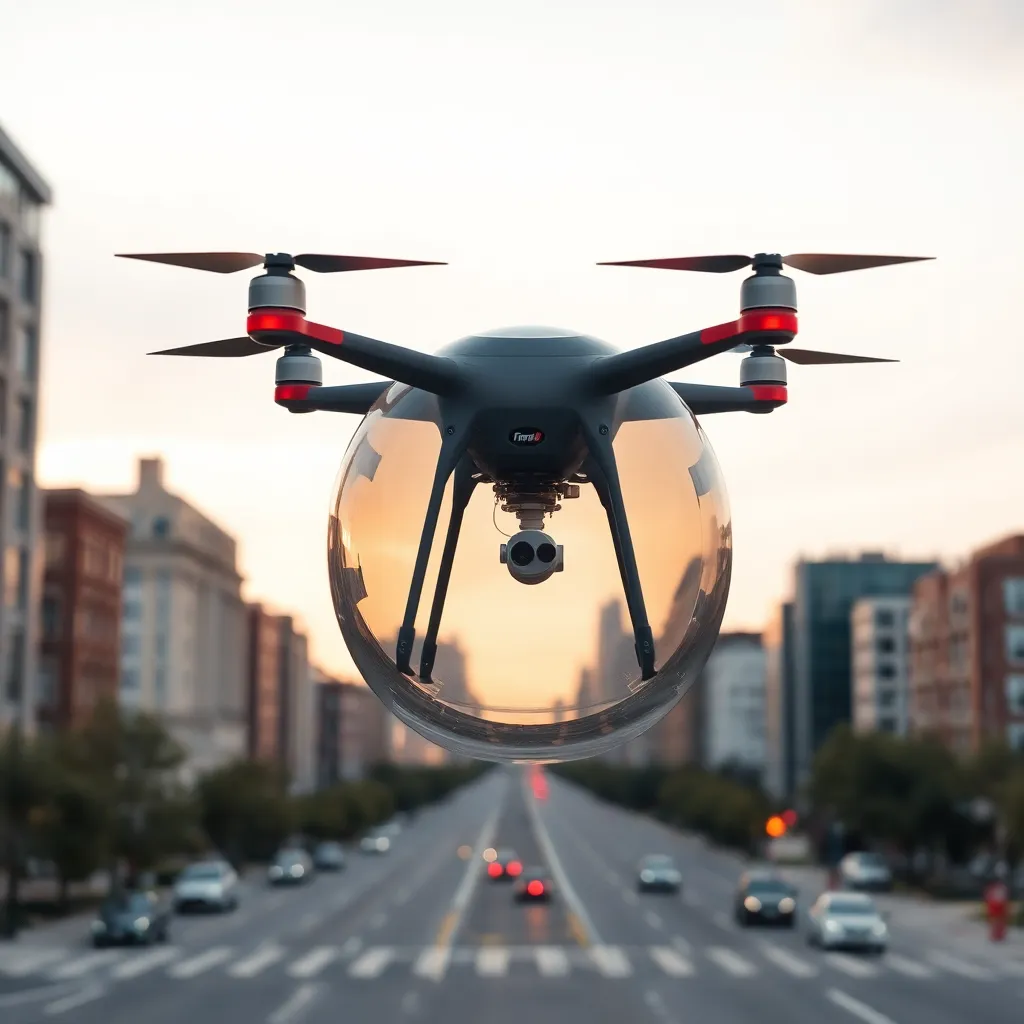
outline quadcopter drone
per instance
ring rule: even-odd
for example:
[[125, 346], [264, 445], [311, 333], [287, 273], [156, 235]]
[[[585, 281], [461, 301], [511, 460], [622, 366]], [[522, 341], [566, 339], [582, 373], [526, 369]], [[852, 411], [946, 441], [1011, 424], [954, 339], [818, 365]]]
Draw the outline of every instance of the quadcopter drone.
[[[650, 417], [651, 388], [657, 405], [669, 402], [675, 415], [684, 406], [694, 417], [729, 412], [770, 413], [787, 402], [786, 360], [797, 364], [894, 363], [890, 360], [788, 347], [798, 332], [796, 289], [784, 266], [820, 275], [912, 262], [932, 257], [761, 253], [600, 264], [721, 273], [753, 268], [741, 287], [739, 319], [623, 352], [586, 335], [536, 328], [471, 336], [431, 355], [306, 320], [305, 286], [294, 272], [297, 266], [319, 273], [438, 264], [430, 262], [308, 254], [123, 254], [132, 258], [227, 274], [262, 266], [263, 272], [249, 283], [247, 335], [151, 354], [234, 358], [282, 350], [276, 365], [275, 403], [294, 413], [329, 411], [364, 415], [388, 401], [395, 385], [435, 396], [441, 443], [394, 659], [400, 673], [411, 677], [416, 620], [445, 490], [454, 473], [452, 509], [417, 676], [429, 682], [437, 650], [437, 637], [464, 514], [476, 485], [490, 485], [503, 509], [517, 516], [520, 530], [500, 546], [499, 557], [515, 581], [538, 586], [564, 569], [563, 549], [545, 529], [545, 522], [587, 484], [593, 486], [607, 514], [642, 681], [655, 676], [655, 642], [644, 599], [612, 443], [622, 422]], [[660, 377], [733, 349], [747, 353], [740, 364], [739, 388], [663, 381]], [[379, 382], [324, 387], [319, 353], [382, 376]], [[648, 402], [631, 400], [646, 390]]]

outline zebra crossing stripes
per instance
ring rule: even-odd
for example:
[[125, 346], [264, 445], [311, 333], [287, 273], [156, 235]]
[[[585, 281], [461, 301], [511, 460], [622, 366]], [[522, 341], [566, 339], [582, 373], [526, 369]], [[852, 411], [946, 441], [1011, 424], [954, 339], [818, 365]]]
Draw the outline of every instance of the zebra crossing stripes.
[[341, 950], [328, 946], [314, 949], [290, 965], [287, 972], [293, 978], [305, 979], [310, 978], [317, 974], [341, 955]]

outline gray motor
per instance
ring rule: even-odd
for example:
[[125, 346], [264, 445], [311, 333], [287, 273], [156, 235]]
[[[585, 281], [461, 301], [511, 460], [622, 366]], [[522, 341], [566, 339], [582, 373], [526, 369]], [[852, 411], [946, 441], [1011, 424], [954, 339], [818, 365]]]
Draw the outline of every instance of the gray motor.
[[507, 543], [500, 544], [500, 561], [507, 566], [512, 577], [519, 582], [528, 585], [540, 584], [550, 578], [554, 573], [563, 571], [563, 546], [555, 543], [550, 536], [540, 530], [524, 530], [510, 537]]

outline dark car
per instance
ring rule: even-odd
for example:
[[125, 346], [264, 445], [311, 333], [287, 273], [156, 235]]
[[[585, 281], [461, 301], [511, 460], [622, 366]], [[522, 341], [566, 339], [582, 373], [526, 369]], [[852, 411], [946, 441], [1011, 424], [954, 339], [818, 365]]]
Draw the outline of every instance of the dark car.
[[279, 852], [268, 869], [268, 882], [273, 885], [300, 884], [311, 881], [314, 873], [313, 861], [303, 849], [287, 849]]
[[98, 948], [116, 945], [137, 945], [168, 941], [171, 912], [170, 907], [153, 894], [142, 892], [132, 892], [108, 898], [101, 906], [92, 925], [92, 944]]
[[782, 878], [769, 872], [748, 872], [741, 877], [735, 897], [735, 915], [737, 923], [743, 927], [758, 924], [775, 925], [791, 928], [795, 926], [797, 918], [796, 890]]
[[346, 867], [346, 859], [344, 850], [340, 843], [328, 841], [318, 844], [313, 853], [313, 859], [314, 867], [319, 871], [339, 871]]
[[533, 868], [523, 872], [515, 886], [514, 895], [515, 902], [549, 902], [553, 895], [551, 879], [542, 868]]
[[640, 893], [656, 892], [679, 893], [682, 883], [682, 877], [672, 858], [666, 855], [649, 855], [641, 860], [638, 866], [637, 888]]
[[523, 871], [523, 866], [515, 851], [511, 849], [506, 848], [497, 850], [494, 858], [487, 866], [487, 874], [492, 880], [501, 881], [512, 880], [522, 875]]

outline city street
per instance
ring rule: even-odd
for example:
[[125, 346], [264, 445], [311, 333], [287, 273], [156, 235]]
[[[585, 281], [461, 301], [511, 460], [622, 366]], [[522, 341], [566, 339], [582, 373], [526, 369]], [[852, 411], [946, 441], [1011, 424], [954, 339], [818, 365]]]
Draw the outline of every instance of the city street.
[[[346, 872], [318, 877], [308, 886], [279, 891], [250, 880], [236, 914], [176, 919], [169, 945], [136, 950], [95, 952], [66, 928], [25, 934], [18, 942], [0, 946], [0, 1014], [5, 1024], [66, 1020], [75, 1024], [323, 1024], [415, 1022], [426, 1024], [666, 1024], [845, 1021], [867, 1024], [1012, 1024], [1024, 1019], [1024, 963], [1007, 956], [972, 956], [945, 934], [901, 926], [893, 914], [891, 951], [880, 959], [822, 953], [807, 946], [804, 931], [740, 930], [729, 913], [739, 862], [658, 824], [604, 804], [548, 774], [548, 792], [536, 799], [521, 771], [498, 769], [412, 821], [385, 856], [352, 855]], [[545, 866], [555, 883], [556, 899], [549, 905], [516, 905], [509, 884], [488, 879], [481, 853], [487, 846], [513, 847], [526, 867]], [[672, 853], [684, 876], [682, 896], [636, 894], [635, 863], [647, 853]], [[799, 896], [805, 908], [818, 893], [804, 889]]]

